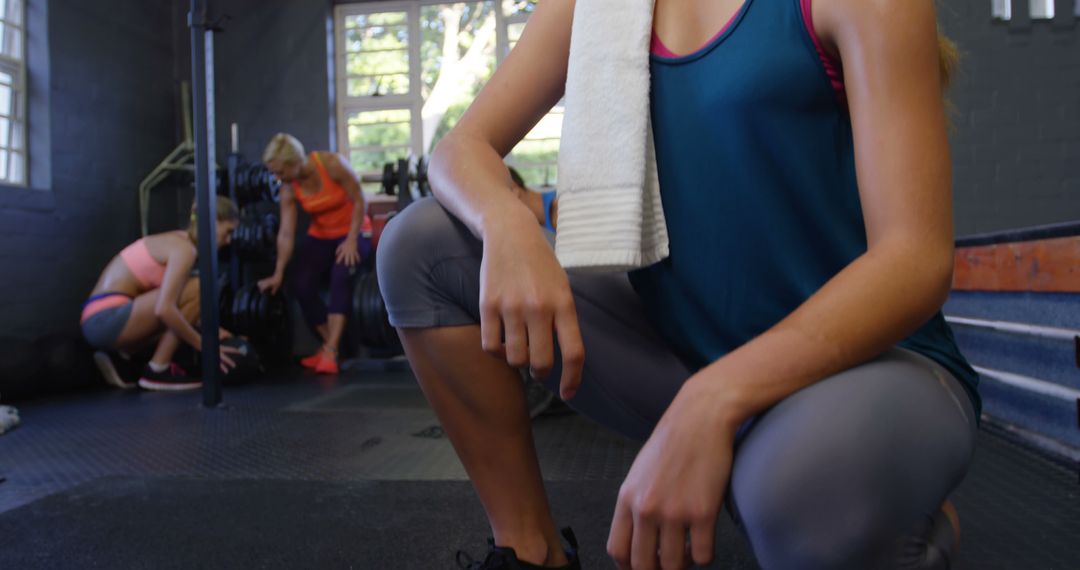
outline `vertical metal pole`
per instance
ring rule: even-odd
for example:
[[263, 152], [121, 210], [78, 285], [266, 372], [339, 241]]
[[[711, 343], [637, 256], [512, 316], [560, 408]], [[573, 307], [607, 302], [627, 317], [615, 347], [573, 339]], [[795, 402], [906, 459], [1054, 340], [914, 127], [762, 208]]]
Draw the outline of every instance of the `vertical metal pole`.
[[194, 107], [195, 180], [198, 217], [198, 263], [200, 279], [200, 314], [202, 338], [201, 356], [203, 385], [203, 404], [207, 407], [215, 407], [221, 403], [221, 381], [219, 369], [219, 347], [218, 334], [219, 324], [217, 283], [218, 279], [216, 234], [215, 171], [213, 85], [213, 53], [212, 32], [208, 29], [206, 0], [191, 0], [189, 18], [192, 52], [192, 91]]
[[[239, 205], [239, 201], [237, 198], [237, 184], [240, 168], [241, 157], [235, 149], [239, 146], [236, 144], [237, 138], [234, 122], [232, 152], [228, 155], [227, 162], [227, 180], [228, 194], [230, 198], [235, 204]], [[241, 282], [240, 265], [239, 257], [235, 244], [230, 246], [229, 286], [234, 294], [237, 290]]]
[[337, 55], [336, 51], [337, 39], [337, 32], [334, 27], [334, 15], [337, 9], [331, 4], [326, 15], [327, 49], [327, 63], [329, 103], [329, 144], [328, 148], [331, 152], [338, 153], [337, 107], [336, 68]]

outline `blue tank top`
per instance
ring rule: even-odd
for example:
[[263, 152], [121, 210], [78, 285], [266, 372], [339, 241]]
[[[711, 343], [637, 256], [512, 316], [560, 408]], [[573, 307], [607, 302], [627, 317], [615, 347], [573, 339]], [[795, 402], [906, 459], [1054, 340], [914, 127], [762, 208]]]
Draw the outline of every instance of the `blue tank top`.
[[[852, 129], [847, 109], [839, 100], [804, 23], [798, 0], [748, 0], [726, 30], [698, 52], [678, 58], [651, 57], [651, 114], [662, 199], [670, 240], [670, 257], [650, 267], [632, 272], [630, 278], [656, 327], [691, 365], [702, 367], [742, 345], [783, 319], [868, 248], [857, 189]], [[939, 362], [965, 385], [978, 411], [977, 375], [958, 350], [951, 331], [940, 312], [899, 344]]]

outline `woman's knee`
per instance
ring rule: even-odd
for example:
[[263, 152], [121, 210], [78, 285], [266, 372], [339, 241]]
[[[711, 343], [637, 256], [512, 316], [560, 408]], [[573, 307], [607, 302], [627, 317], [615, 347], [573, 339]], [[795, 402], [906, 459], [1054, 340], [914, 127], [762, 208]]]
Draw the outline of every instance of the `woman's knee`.
[[876, 512], [873, 500], [857, 504], [847, 502], [828, 504], [817, 490], [794, 475], [781, 487], [768, 480], [761, 481], [753, 493], [744, 490], [738, 500], [739, 517], [760, 566], [766, 570], [775, 569], [825, 570], [874, 568], [898, 535], [882, 512]]
[[469, 250], [470, 241], [480, 244], [472, 234], [433, 198], [429, 197], [415, 202], [393, 217], [388, 223], [380, 238], [376, 260], [380, 288], [388, 303], [393, 302], [394, 293], [415, 286], [417, 280], [423, 279], [440, 259], [462, 254], [454, 250]]
[[180, 299], [180, 303], [186, 303], [192, 301], [192, 300], [197, 301], [200, 293], [199, 287], [200, 283], [199, 277], [190, 277], [181, 292]]
[[178, 307], [186, 319], [190, 322], [194, 322], [198, 317], [200, 313], [200, 292], [199, 288], [200, 284], [198, 277], [192, 277], [185, 285], [181, 292], [178, 302]]
[[301, 302], [315, 299], [319, 296], [323, 284], [319, 283], [319, 280], [315, 274], [309, 271], [299, 270], [293, 276], [291, 286], [291, 290]]
[[736, 454], [732, 478], [732, 497], [752, 546], [763, 568], [872, 568], [897, 540], [911, 531], [921, 515], [934, 512], [963, 475], [970, 457], [970, 427], [949, 389], [920, 361], [913, 361], [900, 354], [891, 353], [878, 360], [837, 375], [790, 396], [762, 416], [744, 437]]

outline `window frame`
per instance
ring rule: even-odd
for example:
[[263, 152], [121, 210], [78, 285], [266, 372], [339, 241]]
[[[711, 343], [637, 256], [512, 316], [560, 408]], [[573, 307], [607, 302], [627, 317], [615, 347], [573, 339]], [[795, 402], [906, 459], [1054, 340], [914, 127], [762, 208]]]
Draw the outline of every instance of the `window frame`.
[[[0, 71], [8, 73], [12, 77], [11, 88], [11, 114], [5, 118], [9, 120], [8, 131], [8, 146], [0, 146], [0, 152], [7, 153], [4, 172], [0, 179], [0, 185], [5, 187], [26, 189], [30, 188], [30, 168], [28, 130], [28, 56], [27, 52], [29, 19], [27, 0], [7, 0], [8, 3], [19, 2], [21, 18], [20, 23], [13, 23], [0, 15], [0, 23], [4, 28], [4, 34], [16, 29], [19, 59], [0, 53]], [[20, 180], [9, 180], [13, 164], [12, 155], [19, 155]], [[13, 135], [18, 125], [18, 139]]]
[[[1031, 22], [1053, 22], [1059, 17], [1056, 0], [1029, 0], [1027, 6], [1028, 12], [1026, 19]], [[1016, 15], [1013, 10], [1013, 0], [991, 0], [991, 19], [996, 22], [1011, 22]], [[1072, 17], [1067, 14], [1060, 16], [1067, 18], [1080, 17], [1080, 0], [1075, 0]], [[1036, 6], [1041, 6], [1042, 13], [1036, 14]]]
[[[353, 149], [348, 143], [348, 118], [351, 114], [373, 111], [396, 110], [407, 110], [410, 114], [410, 136], [409, 149], [412, 154], [419, 155], [418, 151], [422, 146], [422, 122], [417, 119], [421, 115], [423, 103], [422, 93], [419, 87], [422, 83], [420, 64], [421, 57], [420, 2], [387, 1], [336, 5], [334, 9], [335, 82], [337, 127], [336, 139], [339, 151], [348, 156]], [[388, 12], [406, 12], [409, 89], [409, 93], [375, 96], [349, 96], [348, 91], [347, 57], [350, 53], [345, 49], [346, 33], [345, 19], [349, 17]], [[445, 2], [429, 2], [434, 5]]]
[[[450, 0], [389, 0], [381, 2], [350, 3], [335, 5], [333, 13], [334, 76], [336, 131], [335, 136], [338, 150], [351, 161], [350, 151], [356, 150], [348, 144], [348, 117], [353, 114], [371, 111], [406, 110], [410, 112], [410, 135], [409, 152], [414, 158], [423, 154], [423, 131], [422, 112], [424, 103], [422, 91], [421, 11], [424, 7], [455, 3]], [[387, 12], [405, 12], [409, 37], [409, 92], [405, 94], [370, 96], [348, 96], [346, 34], [345, 20], [349, 17]], [[495, 59], [496, 69], [504, 61], [510, 50], [508, 26], [526, 23], [531, 14], [527, 12], [512, 12], [511, 0], [458, 0], [463, 3], [486, 1], [495, 3]], [[508, 164], [525, 168], [557, 168], [557, 161], [518, 163], [512, 153], [506, 157]], [[561, 100], [555, 107], [563, 105]]]

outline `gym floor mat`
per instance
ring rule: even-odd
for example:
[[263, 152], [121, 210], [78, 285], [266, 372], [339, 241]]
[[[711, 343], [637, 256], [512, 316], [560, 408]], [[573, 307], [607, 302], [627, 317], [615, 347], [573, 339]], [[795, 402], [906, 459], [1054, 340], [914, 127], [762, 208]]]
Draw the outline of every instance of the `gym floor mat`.
[[[464, 548], [481, 557], [486, 535], [482, 512], [447, 439], [407, 376], [366, 372], [332, 380], [298, 374], [275, 377], [263, 383], [226, 389], [224, 409], [202, 410], [198, 394], [99, 392], [19, 405], [24, 426], [0, 438], [0, 514], [0, 567], [198, 567], [229, 566], [372, 568], [399, 556], [424, 564], [390, 564], [402, 568], [451, 568], [454, 549]], [[1046, 458], [989, 426], [981, 432], [974, 465], [955, 497], [962, 518], [963, 538], [957, 568], [1080, 568], [1080, 494], [1076, 466]], [[601, 561], [616, 490], [640, 446], [581, 417], [567, 415], [540, 418], [533, 424], [536, 444], [559, 523], [574, 525], [592, 569], [612, 567]], [[719, 568], [753, 568], [741, 539], [723, 516]]]
[[[8, 568], [280, 568], [432, 569], [453, 568], [457, 548], [481, 560], [486, 553], [487, 529], [482, 511], [469, 484], [463, 481], [395, 481], [327, 482], [263, 480], [214, 481], [185, 478], [103, 478], [0, 515], [0, 551]], [[562, 524], [571, 525], [582, 545], [583, 568], [609, 568], [604, 548], [608, 520], [618, 487], [603, 481], [548, 482], [554, 512]], [[718, 534], [717, 568], [755, 568], [735, 528], [725, 518]]]

